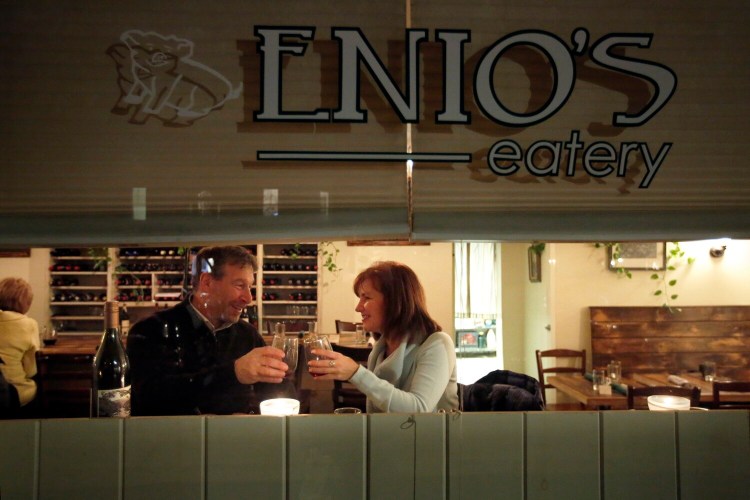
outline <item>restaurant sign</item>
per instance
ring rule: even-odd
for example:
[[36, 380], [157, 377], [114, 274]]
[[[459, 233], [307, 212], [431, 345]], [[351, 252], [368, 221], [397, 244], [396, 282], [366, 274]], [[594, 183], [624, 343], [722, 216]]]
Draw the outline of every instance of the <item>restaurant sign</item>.
[[[611, 126], [621, 128], [639, 127], [657, 115], [675, 93], [678, 80], [674, 71], [660, 62], [625, 55], [627, 49], [648, 49], [655, 35], [648, 33], [611, 33], [592, 40], [585, 27], [573, 30], [569, 43], [549, 31], [519, 30], [501, 37], [474, 61], [471, 100], [482, 117], [502, 127], [525, 128], [541, 124], [562, 110], [577, 86], [577, 68], [589, 61], [608, 74], [637, 80], [652, 91], [637, 109], [612, 110]], [[256, 124], [275, 122], [328, 124], [368, 123], [368, 113], [361, 108], [361, 76], [366, 70], [402, 123], [419, 124], [422, 118], [420, 108], [421, 46], [431, 44], [440, 49], [442, 69], [442, 107], [434, 115], [433, 123], [440, 126], [471, 125], [472, 115], [465, 103], [465, 45], [472, 39], [470, 30], [434, 30], [433, 42], [429, 42], [429, 29], [407, 29], [405, 36], [403, 89], [396, 81], [363, 32], [357, 28], [332, 28], [329, 42], [337, 46], [338, 88], [337, 107], [300, 110], [285, 109], [282, 103], [285, 60], [305, 56], [315, 39], [315, 27], [255, 26], [259, 64], [259, 100], [252, 118]], [[121, 93], [112, 113], [128, 115], [131, 123], [142, 124], [151, 116], [174, 126], [188, 126], [241, 95], [242, 83], [234, 84], [207, 65], [193, 59], [193, 43], [187, 39], [130, 29], [121, 35], [121, 42], [107, 51], [116, 62]], [[665, 142], [653, 151], [647, 142], [582, 142], [580, 129], [572, 129], [566, 138], [547, 138], [534, 141], [526, 147], [507, 137], [496, 141], [488, 149], [486, 157], [489, 170], [497, 176], [511, 176], [523, 170], [535, 177], [574, 177], [578, 168], [593, 178], [627, 177], [629, 165], [646, 165], [638, 188], [648, 188], [668, 155], [673, 143]], [[471, 151], [405, 153], [398, 151], [302, 151], [288, 149], [257, 152], [257, 161], [321, 161], [472, 162]], [[523, 66], [530, 60], [510, 55], [520, 49], [544, 62], [545, 72], [529, 76], [529, 88], [545, 87], [546, 95], [520, 111], [502, 101], [503, 81], [495, 82], [496, 65], [506, 57]]]

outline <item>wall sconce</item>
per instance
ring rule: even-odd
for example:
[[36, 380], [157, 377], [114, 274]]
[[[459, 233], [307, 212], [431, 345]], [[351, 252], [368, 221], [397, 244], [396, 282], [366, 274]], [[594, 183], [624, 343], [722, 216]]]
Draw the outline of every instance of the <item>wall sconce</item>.
[[711, 247], [709, 251], [710, 256], [714, 258], [718, 258], [723, 257], [728, 243], [728, 239], [724, 238], [723, 239], [717, 240], [714, 243]]

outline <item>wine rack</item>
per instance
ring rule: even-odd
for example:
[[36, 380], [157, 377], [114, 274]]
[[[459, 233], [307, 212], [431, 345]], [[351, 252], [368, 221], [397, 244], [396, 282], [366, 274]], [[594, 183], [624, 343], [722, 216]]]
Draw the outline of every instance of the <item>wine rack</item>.
[[260, 277], [260, 316], [264, 323], [285, 322], [289, 329], [294, 329], [302, 322], [318, 320], [318, 251], [317, 244], [310, 243], [306, 244], [263, 244], [263, 254]]
[[116, 286], [115, 298], [130, 307], [167, 307], [175, 305], [182, 299], [185, 288], [185, 260], [184, 249], [177, 247], [122, 247], [117, 252], [117, 260], [118, 264], [115, 269], [114, 281]]
[[[160, 308], [174, 306], [190, 291], [189, 272], [186, 278], [185, 267], [190, 265], [199, 247], [190, 248], [190, 255], [186, 256], [185, 249], [174, 247], [124, 247], [120, 248], [56, 248], [50, 250], [50, 318], [52, 326], [62, 333], [91, 334], [101, 335], [103, 328], [103, 305], [106, 300], [118, 300], [131, 310], [137, 321], [151, 313], [147, 308]], [[281, 244], [245, 245], [258, 259], [259, 268], [252, 291], [253, 303], [248, 309], [248, 321], [257, 325], [260, 332], [266, 333], [266, 322], [285, 321], [291, 330], [308, 321], [318, 321], [318, 248], [316, 243], [301, 244]]]
[[53, 327], [60, 333], [73, 333], [77, 334], [100, 333], [103, 329], [103, 305], [108, 296], [108, 248], [53, 248], [50, 253], [50, 320]]

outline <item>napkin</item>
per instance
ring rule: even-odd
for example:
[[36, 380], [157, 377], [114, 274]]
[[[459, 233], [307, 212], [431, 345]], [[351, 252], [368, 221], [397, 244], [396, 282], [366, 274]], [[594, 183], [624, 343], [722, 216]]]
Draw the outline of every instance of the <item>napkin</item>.
[[675, 385], [682, 387], [688, 387], [692, 389], [693, 385], [685, 379], [680, 377], [676, 375], [669, 375], [667, 379], [668, 382]]
[[612, 383], [611, 385], [614, 391], [615, 391], [623, 395], [627, 395], [628, 393], [627, 386], [617, 383]]

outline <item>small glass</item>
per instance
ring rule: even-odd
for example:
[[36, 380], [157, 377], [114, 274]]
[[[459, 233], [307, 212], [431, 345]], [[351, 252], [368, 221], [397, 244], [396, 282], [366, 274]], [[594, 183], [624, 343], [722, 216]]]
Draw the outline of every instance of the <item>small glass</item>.
[[286, 327], [285, 323], [281, 322], [276, 322], [274, 326], [274, 331], [276, 336], [277, 335], [284, 336]]
[[334, 410], [334, 414], [360, 414], [362, 413], [360, 409], [359, 408], [351, 407], [340, 407], [342, 408], [337, 408]]
[[271, 346], [284, 351], [284, 358], [283, 360], [288, 366], [286, 377], [291, 377], [294, 373], [297, 367], [298, 359], [298, 338], [295, 336], [287, 336], [284, 334], [275, 334]]
[[616, 360], [611, 360], [607, 367], [608, 376], [612, 384], [620, 383], [622, 374], [622, 367], [621, 362]]
[[363, 325], [358, 323], [355, 327], [354, 343], [357, 344], [366, 344], [367, 342]]
[[604, 369], [594, 369], [592, 372], [592, 376], [593, 390], [598, 393], [603, 386], [608, 385], [607, 380], [607, 375]]
[[716, 374], [716, 363], [712, 361], [705, 361], [702, 365], [702, 369], [704, 380], [711, 382], [715, 380]]

